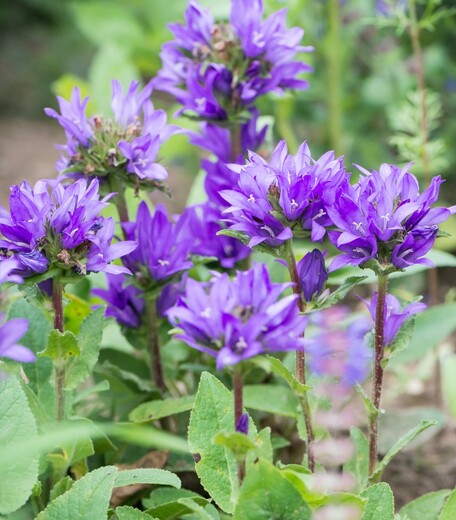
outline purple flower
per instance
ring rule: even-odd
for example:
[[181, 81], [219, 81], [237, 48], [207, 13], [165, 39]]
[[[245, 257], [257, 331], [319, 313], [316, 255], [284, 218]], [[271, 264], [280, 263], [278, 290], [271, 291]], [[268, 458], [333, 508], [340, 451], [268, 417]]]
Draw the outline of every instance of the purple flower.
[[154, 82], [156, 87], [173, 95], [184, 106], [183, 110], [191, 110], [201, 117], [216, 120], [227, 119], [230, 113], [252, 105], [256, 98], [268, 92], [281, 92], [285, 89], [305, 89], [309, 84], [299, 77], [301, 73], [310, 71], [311, 67], [295, 59], [297, 53], [312, 50], [299, 44], [305, 32], [299, 28], [286, 29], [286, 10], [281, 10], [263, 21], [263, 2], [258, 0], [233, 0], [229, 23], [216, 23], [209, 11], [202, 8], [194, 0], [190, 0], [185, 15], [185, 24], [173, 24], [169, 27], [175, 38], [163, 46], [161, 55], [163, 66]]
[[309, 364], [311, 371], [317, 375], [338, 379], [342, 385], [350, 387], [358, 383], [362, 383], [368, 375], [372, 353], [365, 340], [366, 335], [371, 328], [368, 318], [360, 317], [353, 320], [346, 326], [341, 325], [350, 318], [351, 311], [344, 307], [336, 306], [321, 312], [312, 314], [311, 320], [318, 327], [317, 332], [310, 341], [306, 350], [309, 358]]
[[107, 289], [94, 289], [93, 294], [101, 298], [107, 302], [106, 316], [115, 318], [121, 325], [132, 328], [137, 328], [140, 324], [142, 315], [144, 308], [144, 302], [141, 290], [130, 283], [123, 273], [118, 275], [107, 275]]
[[59, 172], [77, 178], [85, 175], [89, 177], [125, 174], [125, 180], [135, 187], [136, 180], [161, 181], [167, 177], [167, 172], [156, 160], [160, 145], [179, 129], [167, 123], [166, 113], [162, 110], [155, 110], [150, 98], [152, 91], [152, 83], [147, 84], [141, 92], [139, 88], [139, 82], [133, 80], [125, 94], [119, 81], [112, 80], [112, 105], [113, 119], [98, 117], [88, 118], [85, 113], [88, 100], [80, 101], [80, 93], [77, 87], [73, 90], [71, 102], [58, 98], [61, 111], [61, 115], [52, 109], [45, 109], [46, 114], [57, 119], [66, 132], [67, 144], [58, 146], [64, 153], [56, 166]]
[[430, 265], [430, 261], [422, 257], [432, 248], [438, 233], [438, 225], [456, 211], [456, 207], [446, 208], [431, 208], [438, 198], [439, 186], [443, 182], [440, 177], [434, 177], [429, 188], [420, 194], [417, 178], [408, 172], [408, 166], [402, 169], [393, 165], [383, 164], [378, 171], [369, 172], [360, 168], [362, 173], [359, 181], [353, 187], [346, 182], [338, 188], [333, 203], [328, 206], [328, 214], [339, 230], [329, 232], [330, 239], [343, 253], [332, 261], [330, 271], [349, 264], [362, 266], [372, 258], [384, 265], [393, 264], [398, 270], [414, 264]]
[[10, 202], [10, 214], [0, 218], [0, 230], [4, 238], [0, 242], [4, 255], [13, 256], [17, 262], [15, 273], [26, 276], [44, 272], [52, 267], [56, 267], [79, 274], [102, 271], [115, 274], [129, 271], [122, 266], [112, 265], [112, 261], [132, 251], [137, 245], [133, 242], [119, 242], [112, 244], [114, 233], [114, 221], [110, 218], [104, 218], [100, 214], [107, 205], [108, 196], [100, 201], [98, 190], [98, 180], [93, 180], [89, 185], [83, 178], [66, 187], [61, 181], [46, 180], [38, 181], [33, 189], [27, 182], [11, 187]]
[[243, 413], [239, 418], [239, 419], [236, 425], [236, 431], [245, 435], [248, 435], [249, 415], [245, 413]]
[[306, 301], [311, 301], [314, 297], [318, 297], [322, 293], [325, 284], [328, 278], [328, 273], [325, 267], [324, 256], [318, 249], [314, 249], [313, 251], [308, 253], [298, 262], [297, 266], [301, 288]]
[[[413, 302], [402, 308], [400, 303], [397, 298], [390, 294], [387, 293], [384, 310], [384, 347], [390, 347], [393, 343], [396, 336], [403, 324], [409, 319], [416, 314], [423, 311], [426, 307], [425, 303], [417, 302]], [[376, 319], [377, 293], [374, 294], [370, 302], [365, 302], [374, 322]]]
[[187, 224], [187, 218], [184, 214], [176, 223], [170, 222], [165, 208], [161, 205], [157, 206], [152, 217], [146, 203], [142, 202], [138, 209], [136, 222], [124, 223], [123, 227], [129, 239], [137, 241], [138, 247], [129, 254], [123, 257], [122, 261], [136, 277], [139, 284], [145, 290], [156, 287], [157, 283], [162, 284], [181, 275], [193, 266], [189, 258], [190, 251], [194, 238], [193, 234]]
[[344, 168], [341, 158], [336, 159], [333, 152], [329, 152], [316, 161], [312, 159], [306, 143], [301, 145], [296, 155], [288, 154], [286, 143], [281, 141], [274, 151], [268, 163], [258, 155], [253, 153], [249, 154], [249, 161], [243, 166], [231, 165], [232, 170], [239, 172], [238, 186], [231, 190], [224, 190], [219, 194], [231, 205], [225, 212], [230, 229], [240, 231], [250, 238], [249, 247], [253, 247], [261, 243], [274, 248], [278, 247], [293, 236], [311, 236], [312, 240], [317, 241], [323, 238], [327, 226], [333, 224], [325, 207], [334, 203], [336, 189], [347, 182], [348, 176]]
[[305, 317], [299, 315], [295, 295], [278, 298], [291, 284], [272, 284], [265, 265], [256, 264], [248, 271], [239, 271], [232, 281], [227, 274], [216, 274], [209, 283], [199, 282], [189, 278], [186, 285], [185, 295], [180, 298], [179, 303], [168, 311], [168, 316], [172, 324], [183, 331], [175, 336], [196, 349], [215, 357], [218, 370], [262, 353], [300, 349], [304, 346], [303, 334], [307, 321]]
[[193, 239], [191, 247], [191, 253], [205, 257], [216, 257], [222, 266], [226, 268], [233, 268], [237, 262], [241, 261], [250, 255], [250, 250], [238, 240], [234, 238], [217, 234], [223, 227], [223, 217], [217, 207], [206, 201], [206, 203], [190, 207], [185, 210], [189, 220], [189, 227], [192, 231], [193, 235]]

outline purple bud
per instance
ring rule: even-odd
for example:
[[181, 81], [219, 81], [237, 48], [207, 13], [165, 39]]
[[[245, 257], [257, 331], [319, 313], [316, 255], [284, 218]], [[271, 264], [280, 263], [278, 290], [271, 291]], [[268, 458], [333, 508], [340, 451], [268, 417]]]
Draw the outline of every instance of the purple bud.
[[328, 278], [328, 273], [326, 269], [323, 254], [318, 249], [314, 249], [313, 251], [305, 255], [297, 265], [298, 269], [300, 283], [303, 294], [306, 301], [311, 301], [314, 296], [319, 296], [323, 290], [325, 284]]
[[249, 417], [247, 413], [243, 413], [239, 418], [236, 425], [236, 432], [243, 433], [241, 434], [247, 435], [248, 431]]

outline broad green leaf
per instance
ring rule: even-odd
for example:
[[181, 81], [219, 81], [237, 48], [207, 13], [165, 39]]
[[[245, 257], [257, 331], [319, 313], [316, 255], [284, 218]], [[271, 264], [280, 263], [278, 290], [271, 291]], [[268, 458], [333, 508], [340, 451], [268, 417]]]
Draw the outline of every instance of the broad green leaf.
[[71, 488], [75, 481], [69, 476], [65, 476], [65, 477], [58, 481], [53, 487], [50, 492], [50, 497], [49, 495], [50, 501], [56, 500], [55, 499], [66, 492]]
[[441, 490], [439, 491], [429, 493], [416, 499], [402, 507], [400, 511], [400, 515], [408, 520], [437, 520], [447, 498], [450, 494], [450, 490]]
[[188, 510], [194, 513], [194, 518], [198, 518], [200, 520], [214, 520], [214, 518], [218, 518], [218, 514], [215, 516], [207, 511], [206, 507], [211, 507], [210, 505], [205, 507], [196, 503], [193, 499], [189, 498], [181, 498], [178, 502], [182, 505], [188, 508]]
[[118, 487], [136, 484], [150, 484], [172, 486], [178, 488], [181, 486], [181, 480], [173, 473], [166, 470], [154, 468], [140, 468], [136, 469], [119, 471], [116, 476], [114, 484], [114, 487]]
[[37, 453], [30, 457], [18, 448], [18, 443], [28, 444], [36, 438], [37, 434], [36, 424], [25, 395], [17, 379], [11, 375], [6, 380], [0, 381], [0, 446], [2, 450], [9, 451], [12, 457], [10, 463], [6, 465], [1, 465], [0, 478], [0, 514], [8, 514], [20, 508], [27, 500], [38, 477], [38, 460]]
[[[142, 505], [147, 509], [172, 502], [176, 502], [179, 498], [196, 498], [201, 497], [197, 493], [183, 488], [165, 487], [159, 487], [150, 492], [150, 495], [147, 497], [142, 499]], [[208, 499], [204, 499], [206, 504]]]
[[104, 308], [99, 308], [86, 317], [81, 324], [77, 339], [79, 350], [79, 356], [75, 358], [67, 370], [66, 377], [66, 388], [71, 390], [76, 388], [80, 384], [86, 380], [90, 376], [97, 361], [103, 332], [104, 314]]
[[115, 511], [118, 520], [154, 520], [154, 518], [146, 513], [132, 507], [128, 506], [123, 506], [121, 507], [117, 507]]
[[246, 385], [244, 388], [244, 407], [294, 418], [300, 413], [299, 403], [292, 391], [288, 387], [281, 385]]
[[267, 372], [271, 372], [285, 380], [293, 391], [297, 394], [302, 394], [308, 391], [310, 387], [299, 382], [297, 380], [295, 377], [282, 362], [278, 359], [268, 355], [264, 356], [259, 356], [253, 359], [252, 362]]
[[89, 473], [75, 483], [70, 490], [65, 493], [49, 504], [36, 518], [36, 520], [106, 520], [109, 503], [117, 472], [117, 468], [113, 466], [105, 466]]
[[68, 331], [62, 333], [56, 329], [52, 329], [48, 337], [46, 348], [38, 355], [50, 358], [54, 364], [59, 366], [64, 367], [69, 361], [80, 353], [76, 336], [72, 332]]
[[181, 516], [192, 513], [192, 509], [189, 508], [186, 502], [182, 502], [182, 499], [190, 499], [197, 505], [204, 507], [210, 504], [208, 500], [191, 491], [185, 489], [163, 488], [158, 488], [151, 493], [149, 498], [143, 499], [143, 505], [147, 509], [147, 513], [162, 520], [173, 520], [181, 518]]
[[451, 493], [446, 501], [444, 506], [438, 517], [438, 520], [452, 520], [456, 519], [456, 489], [451, 492]]
[[[195, 468], [203, 486], [220, 508], [229, 513], [233, 511], [238, 491], [237, 465], [233, 453], [227, 448], [213, 444], [214, 436], [221, 431], [234, 431], [234, 421], [233, 398], [231, 392], [215, 377], [207, 372], [202, 373], [193, 409], [190, 418], [188, 440], [190, 450], [195, 460]], [[251, 420], [249, 427], [249, 437], [256, 436], [256, 428]]]
[[250, 467], [241, 488], [238, 501], [234, 513], [234, 520], [310, 520], [311, 514], [309, 507], [300, 494], [278, 469], [268, 462], [260, 460], [257, 464]]
[[364, 433], [359, 428], [353, 427], [350, 430], [350, 437], [354, 447], [354, 454], [351, 460], [344, 465], [344, 472], [349, 472], [354, 476], [356, 483], [356, 487], [359, 493], [366, 487], [368, 479], [369, 456], [367, 439]]
[[419, 360], [427, 353], [433, 349], [446, 339], [456, 328], [456, 303], [449, 303], [430, 307], [416, 316], [414, 332], [410, 343], [407, 349], [398, 354], [392, 362], [394, 366]]
[[386, 483], [383, 482], [369, 487], [360, 495], [368, 500], [365, 506], [364, 513], [361, 520], [394, 520], [394, 498], [390, 486]]
[[153, 421], [161, 418], [188, 411], [192, 409], [195, 401], [195, 396], [183, 396], [185, 397], [171, 398], [163, 400], [157, 400], [143, 403], [134, 409], [129, 416], [129, 420], [133, 422], [142, 422]]
[[445, 400], [453, 417], [456, 417], [456, 376], [455, 378], [456, 370], [456, 355], [452, 354], [447, 354], [440, 363], [440, 367], [442, 375], [442, 389]]
[[436, 421], [423, 420], [421, 423], [400, 438], [398, 440], [395, 444], [387, 453], [384, 457], [376, 467], [376, 468], [370, 477], [370, 481], [374, 481], [381, 477], [382, 473], [391, 460], [405, 447], [411, 442], [422, 432], [428, 428], [437, 424]]

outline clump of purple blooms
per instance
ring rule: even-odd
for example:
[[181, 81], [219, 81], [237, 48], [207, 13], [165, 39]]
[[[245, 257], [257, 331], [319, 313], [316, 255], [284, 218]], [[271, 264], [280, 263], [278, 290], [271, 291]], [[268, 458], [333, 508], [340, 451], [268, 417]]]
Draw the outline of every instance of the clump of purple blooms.
[[190, 0], [185, 13], [185, 24], [172, 24], [168, 27], [176, 38], [163, 46], [161, 55], [163, 66], [154, 82], [155, 88], [169, 93], [183, 105], [181, 112], [189, 112], [201, 118], [212, 120], [225, 120], [251, 106], [258, 97], [269, 92], [281, 92], [285, 89], [307, 89], [308, 83], [299, 76], [312, 70], [310, 66], [294, 59], [299, 52], [309, 52], [311, 48], [300, 45], [304, 32], [301, 28], [286, 28], [286, 9], [281, 10], [263, 20], [263, 0], [233, 0], [229, 22], [216, 22], [210, 12], [202, 7], [194, 0]]
[[60, 147], [64, 153], [57, 165], [58, 172], [73, 176], [100, 177], [112, 184], [110, 176], [115, 175], [117, 179], [134, 187], [160, 187], [160, 183], [167, 178], [167, 172], [157, 158], [160, 145], [177, 131], [177, 127], [168, 125], [165, 111], [155, 109], [150, 99], [153, 84], [148, 84], [143, 90], [139, 90], [139, 82], [133, 81], [125, 94], [120, 83], [113, 79], [112, 86], [112, 119], [98, 116], [89, 118], [86, 111], [89, 98], [82, 99], [78, 87], [74, 87], [70, 102], [58, 96], [60, 113], [50, 108], [45, 109], [46, 115], [56, 118], [65, 131], [67, 143]]
[[12, 257], [18, 262], [14, 272], [25, 277], [45, 272], [55, 267], [67, 272], [82, 275], [88, 272], [129, 273], [127, 268], [111, 263], [116, 259], [136, 249], [136, 243], [132, 241], [123, 241], [112, 243], [114, 236], [114, 220], [101, 215], [102, 210], [108, 205], [109, 195], [100, 200], [99, 195], [99, 184], [97, 178], [89, 183], [84, 179], [80, 179], [67, 186], [61, 181], [49, 180], [38, 181], [33, 188], [26, 182], [12, 187], [10, 195], [10, 213], [4, 212], [0, 219], [0, 231], [4, 237], [0, 240], [1, 256]]
[[271, 282], [266, 266], [256, 263], [251, 270], [238, 272], [232, 281], [227, 274], [215, 274], [210, 282], [199, 282], [189, 278], [186, 285], [185, 293], [179, 300], [177, 305], [168, 311], [168, 316], [172, 324], [181, 331], [175, 336], [190, 346], [216, 358], [217, 369], [221, 369], [228, 365], [233, 365], [243, 360], [265, 353], [302, 349], [304, 345], [302, 335], [306, 327], [307, 319], [299, 314], [295, 295], [289, 295], [279, 300], [279, 296], [292, 284], [278, 284]]
[[415, 264], [433, 265], [430, 261], [424, 257], [433, 246], [439, 231], [438, 225], [448, 219], [450, 215], [456, 211], [456, 206], [449, 208], [431, 208], [438, 198], [440, 184], [444, 181], [438, 176], [433, 178], [429, 187], [420, 195], [418, 179], [408, 171], [409, 165], [403, 168], [383, 163], [378, 171], [373, 170], [369, 172], [362, 167], [359, 181], [354, 185], [343, 183], [338, 187], [332, 204], [327, 207], [328, 215], [336, 226], [336, 230], [330, 231], [329, 236], [334, 245], [343, 252], [331, 264], [331, 271], [349, 264], [364, 266], [371, 260], [376, 260], [382, 266], [392, 265], [396, 269], [402, 269]]
[[289, 154], [285, 141], [280, 141], [268, 162], [257, 154], [251, 153], [245, 165], [231, 165], [231, 168], [239, 173], [237, 186], [230, 190], [221, 191], [221, 196], [231, 205], [225, 211], [228, 229], [241, 233], [249, 240], [248, 245], [252, 248], [260, 244], [276, 249], [293, 237], [310, 236], [313, 241], [319, 241], [324, 237], [327, 227], [333, 224], [326, 208], [334, 203], [336, 191], [343, 185], [348, 185], [348, 176], [343, 165], [342, 158], [335, 158], [334, 152], [329, 152], [316, 160], [312, 159], [307, 143], [303, 143], [295, 155]]

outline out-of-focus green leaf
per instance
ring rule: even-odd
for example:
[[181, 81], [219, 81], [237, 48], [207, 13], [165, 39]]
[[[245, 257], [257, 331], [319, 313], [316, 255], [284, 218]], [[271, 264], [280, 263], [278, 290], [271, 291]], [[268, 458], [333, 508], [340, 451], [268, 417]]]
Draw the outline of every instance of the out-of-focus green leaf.
[[153, 421], [165, 417], [191, 410], [194, 404], [195, 396], [185, 396], [178, 398], [171, 398], [163, 400], [157, 400], [143, 403], [136, 408], [130, 413], [129, 418], [132, 422], [142, 422]]
[[154, 468], [137, 468], [130, 470], [123, 470], [118, 472], [115, 478], [114, 487], [119, 487], [136, 484], [151, 484], [171, 486], [178, 488], [181, 488], [181, 480], [173, 473], [166, 470]]
[[244, 388], [244, 407], [253, 409], [294, 418], [300, 413], [299, 403], [296, 397], [288, 387], [280, 385], [246, 385]]
[[367, 439], [365, 435], [359, 428], [354, 427], [350, 429], [350, 437], [354, 446], [354, 453], [352, 459], [344, 465], [344, 472], [349, 472], [354, 476], [356, 483], [358, 492], [363, 491], [367, 483], [368, 479], [369, 456]]
[[401, 518], [405, 518], [408, 520], [437, 520], [439, 514], [442, 509], [447, 498], [450, 494], [450, 490], [442, 490], [429, 493], [416, 499], [402, 507], [399, 513]]

